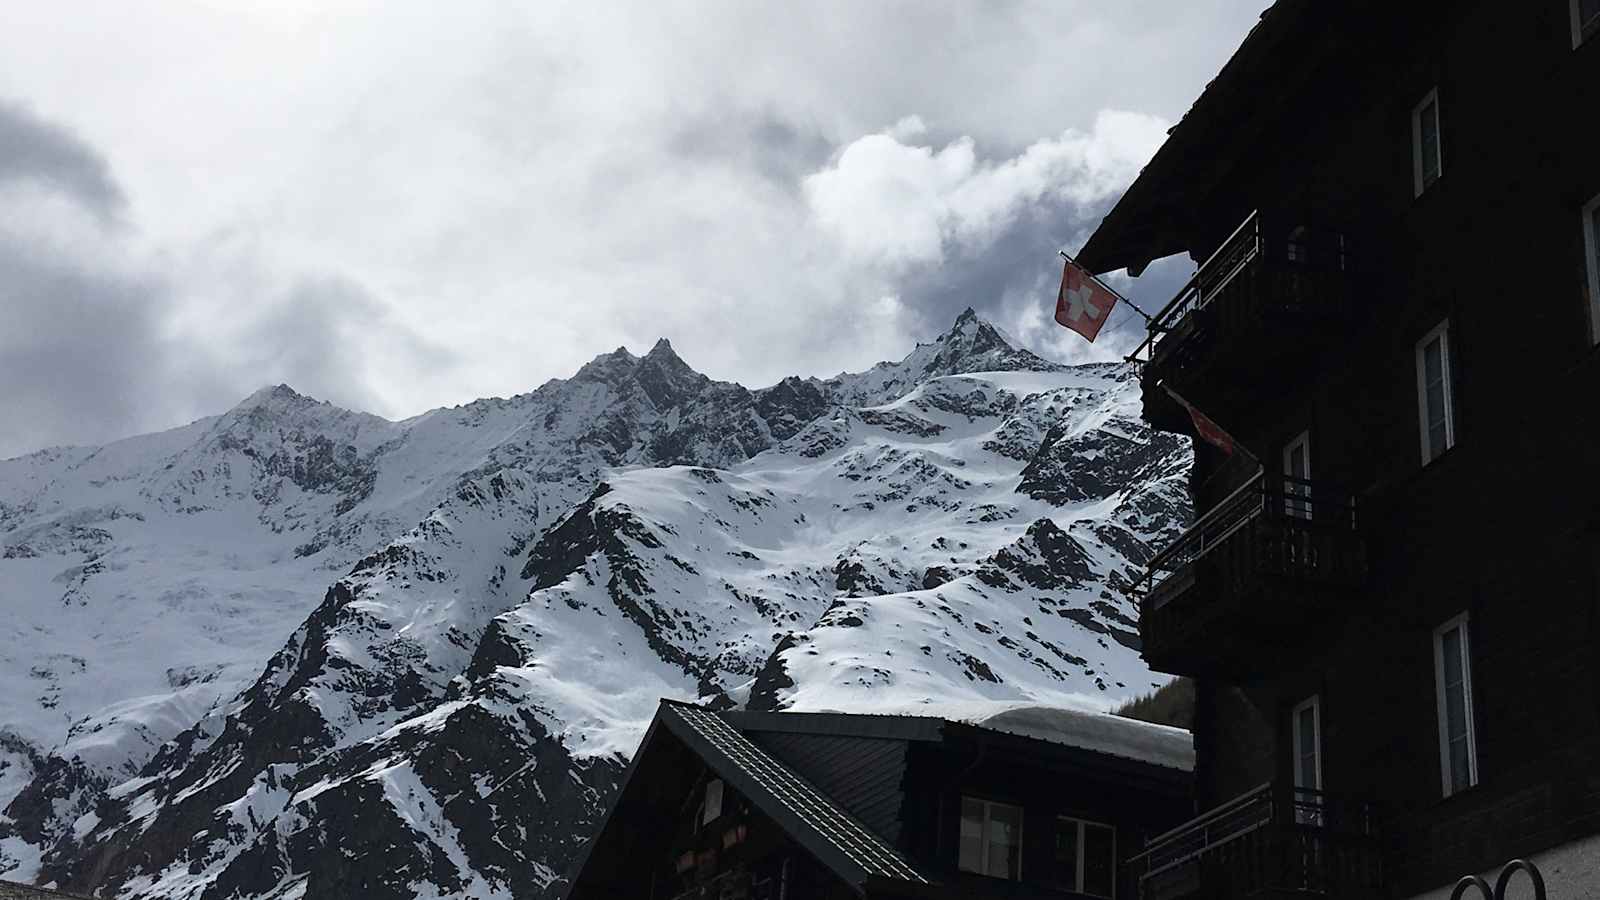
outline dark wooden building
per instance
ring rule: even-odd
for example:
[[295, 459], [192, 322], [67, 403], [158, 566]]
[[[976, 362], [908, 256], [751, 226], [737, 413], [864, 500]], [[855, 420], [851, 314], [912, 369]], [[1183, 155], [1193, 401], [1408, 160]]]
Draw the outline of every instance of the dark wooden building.
[[857, 897], [1137, 898], [1137, 881], [1121, 864], [1147, 840], [1192, 816], [1189, 733], [1108, 715], [1031, 707], [1006, 711], [977, 725], [930, 717], [795, 713], [719, 712], [663, 701], [600, 831], [591, 839], [570, 878], [567, 896], [573, 900], [803, 900]]
[[1529, 856], [1542, 866], [1553, 897], [1600, 897], [1600, 360], [1600, 0], [1477, 0], [1397, 2], [1282, 0], [1271, 7], [1081, 251], [1093, 271], [1140, 270], [1152, 260], [1185, 251], [1201, 266], [1193, 280], [1157, 317], [1142, 348], [1145, 415], [1157, 428], [1195, 433], [1169, 388], [1230, 432], [1258, 461], [1197, 442], [1195, 525], [1156, 557], [1139, 588], [1144, 656], [1156, 669], [1197, 679], [1196, 786], [1204, 814], [1143, 854], [1145, 897], [1329, 894], [1352, 897], [1445, 896], [1456, 878]]

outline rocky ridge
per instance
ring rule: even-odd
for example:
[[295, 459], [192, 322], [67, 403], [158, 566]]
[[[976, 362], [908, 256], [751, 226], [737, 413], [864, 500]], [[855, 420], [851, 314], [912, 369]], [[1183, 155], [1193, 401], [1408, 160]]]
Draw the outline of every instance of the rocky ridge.
[[[1138, 660], [1132, 613], [1114, 587], [1186, 519], [1187, 443], [1139, 424], [1136, 384], [1120, 366], [1059, 367], [1027, 352], [969, 311], [945, 335], [899, 362], [828, 380], [792, 378], [757, 392], [697, 374], [663, 341], [641, 358], [619, 349], [527, 395], [475, 403], [394, 423], [316, 403], [282, 386], [260, 392], [223, 417], [101, 448], [62, 449], [0, 463], [0, 590], [27, 597], [36, 626], [64, 631], [62, 608], [90, 621], [114, 605], [161, 606], [212, 625], [260, 602], [263, 622], [172, 651], [166, 671], [114, 657], [130, 674], [122, 697], [105, 702], [105, 655], [98, 641], [33, 655], [40, 704], [0, 711], [0, 871], [130, 897], [545, 896], [604, 805], [659, 696], [773, 708], [848, 708], [955, 696], [1107, 705], [1157, 682]], [[323, 597], [288, 638], [269, 627], [314, 590]], [[205, 576], [171, 574], [198, 562]]]

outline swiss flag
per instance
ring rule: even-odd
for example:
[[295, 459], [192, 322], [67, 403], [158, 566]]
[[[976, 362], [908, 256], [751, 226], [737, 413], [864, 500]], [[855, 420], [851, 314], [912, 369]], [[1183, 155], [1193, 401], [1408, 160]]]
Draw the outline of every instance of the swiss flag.
[[1236, 447], [1236, 443], [1230, 434], [1229, 434], [1175, 391], [1163, 384], [1163, 388], [1168, 395], [1188, 412], [1198, 435], [1204, 440], [1222, 450], [1224, 454], [1231, 455]]
[[1115, 294], [1101, 285], [1086, 271], [1070, 259], [1065, 262], [1055, 315], [1056, 321], [1061, 325], [1077, 332], [1092, 343], [1107, 320], [1118, 299]]

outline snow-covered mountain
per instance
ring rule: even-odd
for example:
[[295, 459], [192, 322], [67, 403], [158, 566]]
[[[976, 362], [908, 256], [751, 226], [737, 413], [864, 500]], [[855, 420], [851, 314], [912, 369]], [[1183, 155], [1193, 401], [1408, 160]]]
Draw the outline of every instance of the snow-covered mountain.
[[0, 636], [0, 874], [128, 897], [545, 897], [599, 814], [661, 696], [764, 708], [857, 709], [959, 699], [1025, 699], [1105, 707], [1160, 682], [1140, 662], [1132, 613], [1115, 586], [1187, 520], [1188, 443], [1142, 427], [1133, 373], [1115, 365], [1060, 367], [1031, 354], [968, 310], [946, 334], [900, 361], [826, 380], [793, 378], [755, 392], [697, 374], [663, 341], [641, 359], [619, 349], [538, 390], [392, 422], [316, 402], [282, 386], [261, 391], [224, 416], [98, 448], [55, 449], [0, 463], [0, 602], [11, 614]]

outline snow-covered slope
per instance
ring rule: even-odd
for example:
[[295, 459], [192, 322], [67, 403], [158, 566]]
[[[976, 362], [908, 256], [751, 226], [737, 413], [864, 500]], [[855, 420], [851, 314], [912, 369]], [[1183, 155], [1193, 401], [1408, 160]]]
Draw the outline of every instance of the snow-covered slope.
[[394, 423], [316, 403], [282, 387], [262, 391], [225, 416], [101, 448], [47, 451], [0, 465], [0, 601], [19, 612], [0, 634], [0, 677], [29, 688], [0, 696], [0, 873], [133, 897], [542, 896], [573, 856], [662, 696], [758, 707], [856, 709], [969, 699], [1105, 707], [1158, 682], [1139, 662], [1133, 616], [1114, 586], [1186, 519], [1187, 443], [1142, 428], [1133, 376], [1119, 366], [1057, 367], [1018, 347], [969, 311], [939, 340], [864, 373], [749, 390], [696, 374], [663, 342], [641, 359], [619, 350], [527, 395], [472, 404]]

